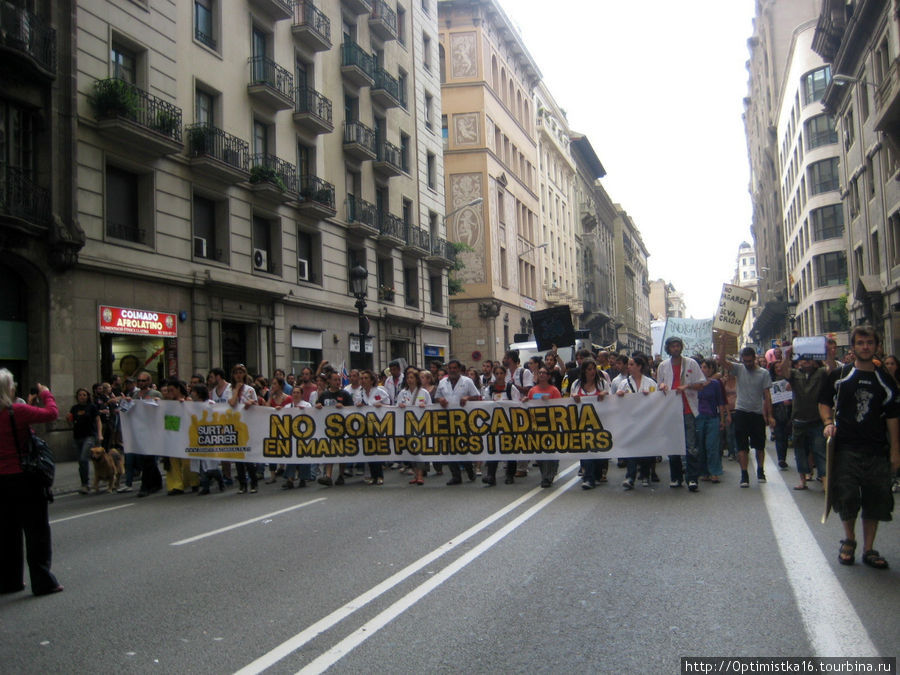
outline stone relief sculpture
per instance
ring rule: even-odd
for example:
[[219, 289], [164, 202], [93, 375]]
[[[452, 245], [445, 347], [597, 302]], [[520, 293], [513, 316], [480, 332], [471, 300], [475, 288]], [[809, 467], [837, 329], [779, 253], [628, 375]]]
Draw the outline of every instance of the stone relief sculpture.
[[455, 128], [455, 142], [457, 146], [468, 145], [480, 145], [478, 119], [478, 113], [468, 113], [458, 114], [453, 116]]
[[471, 78], [477, 76], [477, 57], [476, 38], [475, 33], [455, 33], [451, 35], [451, 74], [453, 78]]
[[[485, 279], [484, 263], [485, 237], [482, 214], [482, 205], [465, 208], [453, 216], [450, 225], [451, 240], [465, 244], [473, 250], [458, 253], [465, 267], [459, 272], [459, 279], [464, 283], [483, 283]], [[459, 207], [483, 196], [482, 175], [478, 173], [450, 175], [451, 209]]]

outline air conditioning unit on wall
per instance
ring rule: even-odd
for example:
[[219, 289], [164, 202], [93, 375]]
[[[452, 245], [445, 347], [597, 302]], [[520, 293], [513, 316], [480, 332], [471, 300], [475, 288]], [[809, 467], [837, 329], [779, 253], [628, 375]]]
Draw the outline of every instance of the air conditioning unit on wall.
[[261, 249], [254, 249], [253, 254], [253, 270], [268, 271], [268, 251]]

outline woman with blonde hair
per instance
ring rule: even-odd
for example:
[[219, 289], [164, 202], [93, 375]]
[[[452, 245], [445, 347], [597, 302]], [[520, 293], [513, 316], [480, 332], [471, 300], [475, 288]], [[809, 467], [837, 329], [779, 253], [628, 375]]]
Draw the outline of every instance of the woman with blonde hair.
[[3, 367], [0, 371], [0, 511], [4, 515], [0, 522], [0, 594], [14, 593], [25, 589], [23, 581], [24, 565], [22, 543], [23, 534], [32, 593], [37, 596], [61, 592], [63, 588], [50, 570], [52, 554], [48, 507], [52, 495], [31, 476], [23, 472], [20, 459], [31, 430], [30, 424], [52, 422], [58, 418], [58, 410], [54, 397], [48, 388], [38, 383], [36, 387], [42, 406], [37, 406], [16, 402], [15, 383], [11, 372]]

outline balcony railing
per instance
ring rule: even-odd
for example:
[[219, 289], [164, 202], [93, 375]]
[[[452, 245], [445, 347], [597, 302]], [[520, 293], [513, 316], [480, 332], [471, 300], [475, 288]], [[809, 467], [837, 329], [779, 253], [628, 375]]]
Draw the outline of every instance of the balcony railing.
[[373, 229], [377, 229], [378, 217], [378, 213], [375, 205], [368, 202], [351, 194], [347, 194], [347, 221], [351, 223], [356, 223], [368, 226]]
[[273, 89], [286, 98], [291, 98], [293, 89], [293, 77], [290, 72], [278, 65], [275, 61], [264, 56], [254, 56], [249, 59], [251, 67], [251, 85], [262, 84]]
[[455, 261], [456, 257], [456, 251], [452, 244], [446, 240], [441, 238], [433, 238], [431, 242], [431, 253], [433, 256], [442, 258], [451, 261]]
[[312, 0], [296, 0], [294, 7], [294, 26], [305, 26], [310, 30], [314, 31], [323, 41], [330, 44], [331, 38], [331, 23], [329, 18], [320, 10], [314, 6]]
[[404, 235], [405, 225], [402, 219], [390, 213], [382, 211], [378, 213], [378, 229], [381, 236], [389, 237], [400, 241], [404, 241]]
[[375, 132], [365, 125], [357, 121], [345, 122], [343, 144], [350, 147], [346, 148], [354, 151], [356, 155], [365, 156], [373, 159], [376, 155]]
[[[376, 64], [374, 72], [374, 83], [371, 88], [373, 96], [378, 96], [378, 92], [382, 92], [395, 101], [392, 105], [405, 104], [405, 100], [403, 100], [399, 81], [384, 69]], [[385, 97], [382, 94], [381, 98]]]
[[43, 225], [50, 221], [51, 213], [51, 201], [49, 191], [39, 186], [29, 179], [25, 173], [17, 168], [7, 167], [0, 175], [0, 214], [20, 219], [31, 223]]
[[42, 69], [55, 75], [56, 71], [56, 31], [45, 21], [29, 11], [4, 0], [0, 4], [0, 43], [4, 47], [28, 56]]
[[381, 38], [387, 40], [396, 38], [398, 33], [398, 20], [397, 13], [386, 4], [385, 0], [374, 0], [372, 7], [372, 12], [369, 19], [370, 30], [374, 31]]
[[306, 113], [314, 115], [331, 126], [332, 120], [332, 104], [331, 100], [323, 96], [314, 89], [307, 87], [298, 87], [295, 92], [295, 113]]
[[108, 220], [106, 223], [106, 235], [109, 237], [141, 244], [147, 244], [146, 230], [134, 224], [127, 224], [114, 222]]
[[126, 119], [145, 129], [158, 133], [177, 143], [182, 142], [182, 112], [180, 108], [154, 96], [121, 79], [112, 78], [95, 82], [94, 96], [92, 101], [95, 113], [99, 120], [116, 119]]
[[375, 60], [374, 56], [368, 53], [353, 41], [347, 41], [342, 44], [342, 67], [350, 67], [359, 69], [369, 81], [374, 81], [375, 65]]
[[395, 176], [402, 173], [401, 162], [401, 149], [386, 140], [382, 140], [376, 147], [376, 157], [375, 161], [378, 166], [374, 167], [390, 176]]
[[838, 142], [838, 135], [835, 129], [812, 132], [807, 138], [807, 149], [810, 150], [824, 145], [833, 144]]
[[268, 183], [274, 185], [283, 192], [292, 193], [297, 193], [297, 179], [294, 165], [275, 156], [263, 153], [253, 155], [251, 159], [250, 184]]
[[312, 175], [302, 175], [299, 179], [299, 195], [305, 201], [313, 202], [327, 207], [333, 211], [335, 202], [335, 193], [334, 186], [330, 183], [322, 179]]
[[406, 235], [405, 240], [408, 246], [417, 248], [429, 252], [431, 251], [431, 236], [430, 232], [422, 228], [410, 225], [406, 225]]
[[249, 144], [245, 141], [230, 134], [216, 127], [203, 124], [195, 124], [187, 127], [187, 132], [190, 156], [195, 158], [204, 157], [211, 157], [239, 171], [249, 172], [250, 166]]

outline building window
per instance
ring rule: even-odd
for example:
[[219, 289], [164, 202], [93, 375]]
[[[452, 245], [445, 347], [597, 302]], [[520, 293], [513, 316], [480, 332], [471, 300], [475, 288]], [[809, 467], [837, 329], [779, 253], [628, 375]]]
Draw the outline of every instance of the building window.
[[268, 219], [258, 216], [254, 216], [252, 222], [252, 269], [256, 271], [277, 274], [280, 266], [280, 234], [277, 221]]
[[843, 251], [836, 251], [814, 256], [813, 263], [815, 273], [816, 287], [824, 287], [847, 284], [847, 274], [846, 257]]
[[216, 41], [214, 35], [214, 26], [213, 22], [214, 16], [214, 0], [195, 0], [194, 4], [195, 12], [195, 38], [203, 44], [213, 49], [216, 49]]
[[224, 257], [223, 252], [219, 247], [219, 239], [217, 231], [217, 210], [215, 201], [194, 194], [193, 203], [193, 257], [197, 259], [216, 260], [221, 261]]
[[429, 36], [423, 33], [423, 66], [427, 71], [431, 71], [432, 67], [431, 44], [431, 40]]
[[151, 176], [142, 176], [117, 167], [107, 165], [106, 170], [106, 237], [144, 245], [151, 245], [151, 236], [149, 219], [150, 201], [148, 194]]
[[433, 98], [431, 95], [426, 93], [424, 97], [424, 115], [425, 127], [430, 130], [432, 127], [432, 118]]
[[877, 231], [870, 234], [870, 244], [872, 264], [872, 274], [879, 274], [881, 270], [881, 265], [879, 239], [879, 234]]
[[393, 259], [389, 257], [379, 257], [377, 261], [377, 269], [378, 297], [381, 302], [394, 302], [395, 296]]
[[437, 185], [436, 168], [436, 157], [434, 154], [429, 152], [427, 155], [427, 183], [429, 188], [435, 190]]
[[442, 276], [439, 275], [429, 276], [430, 304], [432, 313], [439, 314], [443, 312], [443, 297]]
[[413, 203], [410, 199], [402, 198], [402, 218], [405, 226], [409, 227], [413, 225]]
[[408, 75], [404, 70], [400, 69], [398, 71], [398, 87], [400, 99], [400, 103], [403, 108], [407, 108], [408, 104], [408, 97], [407, 93], [408, 87]]
[[811, 164], [808, 169], [810, 189], [810, 194], [814, 195], [838, 189], [839, 185], [838, 163], [840, 159], [836, 158], [830, 158]]
[[398, 4], [396, 8], [397, 22], [397, 40], [402, 45], [406, 44], [407, 29], [406, 28], [406, 9], [399, 5]]
[[804, 101], [804, 106], [821, 100], [825, 90], [831, 79], [830, 67], [827, 66], [808, 73], [801, 78]]
[[851, 106], [844, 117], [842, 125], [844, 132], [844, 147], [846, 151], [852, 146], [855, 140], [855, 128], [853, 110]]
[[442, 138], [443, 150], [446, 151], [449, 149], [449, 140], [448, 119], [448, 115], [442, 115]]
[[426, 15], [429, 13], [429, 4], [430, 0], [421, 0], [421, 4], [422, 10]]
[[400, 153], [401, 169], [408, 174], [410, 173], [410, 136], [402, 132], [400, 133]]
[[500, 277], [501, 285], [505, 288], [509, 288], [508, 271], [507, 249], [502, 244], [499, 251], [500, 273]]
[[824, 145], [837, 143], [837, 132], [834, 125], [834, 120], [830, 115], [822, 114], [807, 120], [804, 125], [805, 129], [806, 145], [806, 149], [810, 150]]
[[846, 331], [849, 328], [843, 316], [843, 304], [841, 300], [835, 299], [816, 302], [816, 313], [819, 318], [820, 328], [817, 332], [826, 333]]
[[404, 278], [404, 298], [406, 306], [414, 307], [418, 307], [418, 275], [416, 267], [405, 267], [403, 272]]
[[119, 44], [114, 42], [111, 48], [111, 52], [110, 56], [112, 69], [112, 77], [123, 80], [132, 84], [137, 84], [137, 60], [135, 52], [128, 49]]
[[813, 241], [819, 241], [841, 237], [843, 236], [844, 227], [843, 210], [841, 204], [835, 204], [812, 210], [810, 214], [810, 219], [813, 226]]
[[214, 96], [200, 89], [197, 89], [195, 96], [195, 122], [209, 126], [214, 126]]

